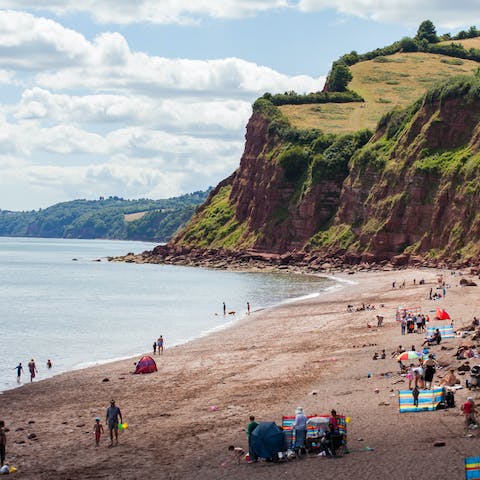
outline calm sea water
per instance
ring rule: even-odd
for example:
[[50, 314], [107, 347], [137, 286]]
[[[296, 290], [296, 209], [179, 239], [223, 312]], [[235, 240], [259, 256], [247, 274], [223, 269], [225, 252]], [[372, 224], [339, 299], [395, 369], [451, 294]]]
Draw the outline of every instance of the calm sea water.
[[[154, 246], [150, 243], [91, 240], [0, 238], [0, 334], [1, 338], [0, 359], [0, 391], [17, 386], [14, 368], [21, 361], [26, 371], [21, 381], [28, 381], [27, 362], [34, 357], [39, 371], [36, 380], [64, 371], [131, 356], [150, 351], [152, 343], [160, 334], [164, 335], [166, 348], [185, 342], [227, 325], [245, 313], [247, 300], [255, 310], [307, 295], [314, 295], [337, 286], [333, 279], [287, 274], [241, 273], [176, 266], [142, 265], [106, 262], [105, 256], [124, 254], [131, 251], [138, 253]], [[238, 314], [223, 316], [222, 302]], [[46, 359], [51, 359], [54, 368], [47, 372]]]

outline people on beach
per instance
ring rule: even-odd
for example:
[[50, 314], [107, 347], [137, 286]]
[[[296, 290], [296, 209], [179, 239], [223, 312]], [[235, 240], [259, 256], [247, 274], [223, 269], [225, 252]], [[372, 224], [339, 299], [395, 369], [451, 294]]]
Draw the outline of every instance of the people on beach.
[[251, 443], [251, 435], [252, 433], [258, 425], [258, 424], [255, 420], [255, 418], [252, 414], [249, 418], [250, 421], [248, 425], [247, 424], [246, 433], [248, 442], [249, 454], [249, 463], [257, 462], [258, 458], [254, 451], [253, 451]]
[[226, 315], [227, 311], [225, 302], [223, 302], [223, 315]]
[[101, 419], [98, 417], [96, 418], [95, 419], [95, 423], [93, 427], [93, 431], [95, 435], [95, 443], [97, 447], [99, 446], [101, 434], [104, 432], [103, 426], [100, 422]]
[[440, 386], [454, 386], [456, 385], [458, 380], [455, 374], [455, 369], [451, 368], [449, 371], [440, 382]]
[[414, 406], [418, 407], [419, 390], [417, 386], [416, 385], [412, 391], [412, 394], [414, 402]]
[[331, 411], [331, 415], [329, 418], [329, 424], [332, 424], [335, 430], [337, 430], [339, 426], [340, 419], [335, 409], [332, 409]]
[[164, 342], [163, 336], [161, 334], [157, 341], [157, 344], [158, 354], [161, 355], [163, 354]]
[[411, 390], [412, 388], [412, 383], [415, 377], [414, 370], [414, 364], [410, 364], [410, 365], [407, 371], [406, 378], [408, 381], [408, 389]]
[[48, 359], [46, 363], [47, 368], [50, 369], [52, 368], [52, 363], [50, 359]]
[[230, 458], [221, 464], [221, 466], [225, 466], [232, 463], [233, 464], [239, 464], [241, 460], [245, 455], [245, 451], [240, 447], [236, 447], [233, 445], [228, 446], [228, 451], [230, 455]]
[[115, 445], [118, 445], [118, 433], [119, 419], [121, 424], [123, 422], [122, 415], [119, 407], [115, 405], [115, 400], [112, 399], [106, 413], [106, 423], [108, 426], [110, 434], [110, 447], [114, 446], [113, 438], [115, 434]]
[[7, 444], [5, 429], [5, 424], [3, 420], [0, 420], [0, 467], [3, 467], [5, 462], [6, 450], [6, 442]]
[[305, 449], [306, 436], [307, 426], [307, 418], [304, 412], [302, 407], [297, 407], [295, 411], [296, 416], [294, 421], [293, 428], [295, 436], [295, 450], [299, 451]]
[[33, 380], [38, 372], [34, 359], [32, 358], [30, 362], [29, 361], [28, 366], [30, 374], [30, 381], [33, 382]]
[[153, 347], [153, 353], [155, 356], [157, 349], [157, 340], [154, 340]]
[[436, 365], [437, 363], [434, 358], [433, 354], [429, 354], [428, 358], [425, 362], [424, 364], [425, 368], [424, 376], [425, 380], [425, 385], [426, 389], [430, 389], [432, 385], [433, 379], [436, 369]]
[[465, 424], [466, 432], [473, 425], [477, 425], [475, 414], [479, 412], [476, 408], [474, 400], [472, 397], [468, 397], [466, 402], [462, 405], [461, 409], [464, 415], [465, 420]]
[[250, 308], [250, 304], [251, 303], [247, 302], [247, 314], [250, 315], [250, 310], [251, 306]]
[[21, 379], [21, 374], [23, 373], [23, 369], [21, 361], [15, 368], [14, 366], [14, 370], [17, 370], [17, 383], [20, 383]]

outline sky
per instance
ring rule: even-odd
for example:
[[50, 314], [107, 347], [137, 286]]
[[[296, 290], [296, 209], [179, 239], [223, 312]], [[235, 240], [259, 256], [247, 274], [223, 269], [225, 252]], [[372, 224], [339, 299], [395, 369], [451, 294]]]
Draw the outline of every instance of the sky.
[[245, 127], [251, 114], [251, 104], [265, 92], [275, 93], [293, 90], [301, 93], [321, 90], [332, 61], [352, 50], [362, 53], [415, 34], [419, 24], [426, 19], [433, 20], [439, 34], [449, 32], [455, 33], [472, 25], [480, 26], [480, 0], [255, 0], [0, 0], [0, 210], [31, 210], [74, 199], [116, 195], [125, 198], [165, 198], [214, 186], [238, 167], [244, 146]]

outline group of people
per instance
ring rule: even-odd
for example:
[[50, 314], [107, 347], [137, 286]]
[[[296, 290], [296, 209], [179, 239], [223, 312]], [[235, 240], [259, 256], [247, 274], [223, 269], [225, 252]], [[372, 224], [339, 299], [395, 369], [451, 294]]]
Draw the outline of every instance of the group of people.
[[418, 314], [414, 315], [410, 313], [404, 313], [400, 319], [401, 329], [401, 334], [404, 335], [408, 333], [419, 333], [424, 332], [426, 328], [426, 324], [429, 320], [428, 315]]
[[154, 341], [153, 346], [153, 354], [155, 355], [157, 352], [158, 350], [158, 354], [161, 355], [163, 354], [164, 342], [163, 335], [160, 335], [158, 339]]
[[[427, 389], [431, 389], [433, 383], [433, 379], [438, 365], [433, 354], [429, 354], [426, 361], [419, 359], [418, 365], [411, 363], [407, 371], [408, 388], [411, 390]], [[416, 405], [418, 405], [417, 401]]]
[[[120, 408], [115, 404], [115, 400], [111, 399], [110, 405], [107, 409], [105, 423], [109, 429], [110, 439], [109, 448], [118, 445], [118, 439], [119, 425], [123, 424], [122, 414]], [[0, 419], [0, 468], [5, 466], [7, 440], [6, 433], [5, 422]], [[93, 429], [95, 444], [98, 447], [100, 443], [101, 436], [104, 432], [103, 425], [100, 423], [101, 419], [96, 416]]]
[[[33, 380], [38, 372], [34, 359], [33, 358], [29, 361], [28, 365], [28, 369], [30, 374], [30, 382], [33, 382]], [[21, 362], [19, 362], [19, 364], [15, 367], [12, 369], [16, 370], [17, 376], [17, 383], [21, 383], [21, 376], [23, 373], [23, 367]], [[48, 359], [46, 363], [47, 369], [51, 369], [53, 365], [50, 359]]]
[[[308, 419], [302, 407], [297, 407], [295, 411], [295, 419], [292, 428], [293, 436], [292, 434], [293, 444], [284, 445], [286, 451], [292, 449], [296, 455], [306, 454], [307, 450], [307, 429]], [[339, 432], [340, 418], [333, 408], [328, 421], [328, 429], [322, 435], [319, 441], [322, 446], [322, 453], [332, 448], [333, 436], [342, 436]], [[249, 463], [254, 463], [258, 461], [258, 457], [252, 446], [252, 434], [259, 424], [256, 422], [255, 417], [251, 414], [250, 420], [245, 431], [247, 436], [249, 455]], [[239, 452], [243, 450], [239, 447], [229, 446], [229, 450], [235, 460], [239, 461], [241, 457]]]

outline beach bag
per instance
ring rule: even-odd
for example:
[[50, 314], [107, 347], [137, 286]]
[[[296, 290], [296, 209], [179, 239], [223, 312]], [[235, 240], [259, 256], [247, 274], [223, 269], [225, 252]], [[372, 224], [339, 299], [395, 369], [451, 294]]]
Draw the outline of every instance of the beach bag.
[[451, 391], [447, 391], [445, 396], [445, 400], [447, 408], [455, 408], [455, 396], [453, 392]]

